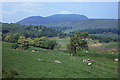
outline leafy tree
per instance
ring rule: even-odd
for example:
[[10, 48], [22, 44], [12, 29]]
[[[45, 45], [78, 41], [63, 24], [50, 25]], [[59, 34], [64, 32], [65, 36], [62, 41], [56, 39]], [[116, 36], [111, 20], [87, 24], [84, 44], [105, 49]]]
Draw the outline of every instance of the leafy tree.
[[18, 43], [22, 44], [22, 41], [23, 43], [26, 39], [25, 36], [21, 35], [23, 36], [19, 36]]
[[9, 42], [11, 38], [11, 35], [7, 35], [9, 36], [6, 36], [4, 40], [7, 42]]
[[44, 47], [44, 42], [48, 39], [45, 37], [41, 37], [39, 38], [35, 38], [34, 41], [34, 45], [37, 47], [42, 47], [40, 48]]
[[25, 36], [19, 36], [18, 43], [20, 43], [22, 47], [23, 50], [27, 49], [28, 47], [29, 42], [26, 40]]
[[33, 46], [34, 44], [34, 40], [30, 38], [27, 38], [28, 41], [30, 46]]
[[26, 40], [24, 41], [23, 41], [21, 45], [22, 45], [22, 49], [24, 50], [27, 49], [29, 44], [27, 40]]
[[88, 32], [85, 32], [81, 33], [77, 32], [76, 34], [71, 37], [70, 42], [71, 43], [67, 44], [67, 50], [71, 52], [69, 53], [73, 53], [73, 55], [76, 55], [76, 51], [80, 51], [80, 50], [84, 49], [88, 50], [88, 46], [86, 41], [84, 40], [89, 37]]
[[50, 49], [53, 50], [57, 44], [56, 41], [52, 40], [47, 40], [44, 42], [44, 46], [46, 49]]

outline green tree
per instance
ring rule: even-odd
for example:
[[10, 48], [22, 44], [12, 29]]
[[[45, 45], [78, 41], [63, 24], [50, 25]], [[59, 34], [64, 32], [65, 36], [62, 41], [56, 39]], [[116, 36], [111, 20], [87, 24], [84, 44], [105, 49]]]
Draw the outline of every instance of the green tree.
[[26, 39], [25, 36], [21, 35], [23, 36], [19, 36], [18, 43], [22, 44], [22, 41], [23, 43]]
[[21, 45], [22, 45], [22, 49], [24, 50], [28, 48], [29, 43], [26, 39], [25, 41], [23, 41]]
[[30, 46], [33, 46], [34, 44], [34, 40], [30, 38], [27, 38], [28, 41]]
[[13, 34], [14, 43], [15, 42], [17, 42], [19, 38], [19, 33], [17, 33]]
[[9, 42], [11, 38], [11, 35], [7, 35], [9, 36], [6, 36], [4, 40], [7, 42]]
[[20, 43], [22, 47], [23, 50], [27, 49], [29, 44], [28, 40], [26, 40], [25, 36], [19, 36], [18, 43]]
[[35, 38], [34, 41], [34, 45], [37, 47], [42, 47], [40, 48], [44, 47], [44, 42], [48, 39], [45, 37], [41, 37], [39, 38]]
[[47, 49], [51, 49], [51, 50], [55, 49], [55, 46], [57, 46], [57, 42], [53, 40], [46, 40], [44, 43], [44, 47]]
[[84, 49], [88, 50], [88, 46], [86, 41], [86, 37], [87, 39], [89, 37], [88, 32], [85, 32], [81, 33], [77, 32], [76, 34], [71, 37], [70, 41], [71, 42], [67, 44], [67, 50], [74, 55], [76, 55], [76, 51], [80, 51], [80, 50]]

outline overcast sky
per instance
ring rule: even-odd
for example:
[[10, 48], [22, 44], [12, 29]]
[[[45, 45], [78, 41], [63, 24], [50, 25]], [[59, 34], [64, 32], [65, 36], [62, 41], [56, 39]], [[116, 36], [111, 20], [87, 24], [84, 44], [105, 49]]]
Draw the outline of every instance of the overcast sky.
[[55, 14], [78, 14], [87, 16], [89, 18], [94, 18], [94, 19], [98, 18], [107, 19], [105, 18], [110, 19], [117, 19], [118, 17], [118, 3], [116, 2], [2, 2], [2, 22], [13, 23], [18, 21], [24, 18], [31, 16], [42, 16], [44, 17], [49, 16]]

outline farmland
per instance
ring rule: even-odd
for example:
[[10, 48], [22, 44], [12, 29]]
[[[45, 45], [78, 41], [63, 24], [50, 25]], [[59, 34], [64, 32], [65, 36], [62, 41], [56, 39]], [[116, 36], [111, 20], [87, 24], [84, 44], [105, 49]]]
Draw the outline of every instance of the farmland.
[[[88, 52], [84, 51], [81, 51], [76, 54], [78, 54], [81, 56], [70, 56], [68, 52], [66, 50], [65, 45], [69, 40], [69, 38], [61, 39], [59, 39], [55, 37], [49, 39], [56, 40], [57, 42], [57, 43], [61, 44], [61, 46], [60, 50], [49, 50], [31, 46], [26, 50], [16, 49], [12, 49], [11, 47], [12, 43], [3, 42], [3, 46], [2, 44], [3, 50], [2, 54], [3, 58], [3, 70], [4, 70], [3, 74], [3, 78], [6, 77], [12, 78], [10, 77], [18, 78], [22, 77], [23, 78], [118, 78], [118, 65], [117, 61], [115, 64], [113, 60], [118, 57], [118, 54], [114, 54], [103, 52], [96, 52], [96, 51], [101, 49], [101, 48], [94, 46], [90, 46], [92, 44], [92, 40], [89, 44], [90, 50]], [[89, 59], [94, 60], [92, 66], [88, 66], [87, 63], [82, 63], [83, 58], [84, 59]], [[33, 52], [31, 51], [35, 49], [39, 49], [39, 51], [35, 52]], [[59, 61], [61, 61], [61, 63], [57, 63], [55, 62], [56, 60]], [[102, 44], [102, 48], [104, 45], [105, 44]], [[12, 74], [13, 72], [17, 74]], [[113, 44], [115, 44], [114, 46], [117, 44], [115, 43]], [[117, 53], [119, 52], [115, 52], [113, 53]]]

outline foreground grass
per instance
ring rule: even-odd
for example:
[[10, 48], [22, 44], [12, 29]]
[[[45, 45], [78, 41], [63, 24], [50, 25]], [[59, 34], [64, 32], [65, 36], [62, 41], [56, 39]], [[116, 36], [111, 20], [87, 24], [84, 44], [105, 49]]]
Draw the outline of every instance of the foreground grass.
[[[10, 73], [11, 70], [17, 72], [17, 75], [15, 75], [12, 77], [17, 78], [117, 78], [118, 76], [118, 74], [115, 74], [115, 65], [117, 68], [118, 63], [114, 63], [113, 60], [118, 55], [106, 55], [108, 54], [100, 55], [103, 53], [100, 53], [98, 54], [91, 51], [87, 52], [89, 53], [83, 52], [85, 51], [78, 53], [81, 55], [78, 57], [76, 57], [76, 61], [70, 59], [75, 58], [67, 55], [69, 54], [64, 50], [59, 51], [57, 50], [50, 50], [40, 49], [40, 51], [38, 52], [33, 53], [32, 50], [36, 48], [35, 47], [31, 47], [27, 50], [16, 50], [11, 48], [11, 43], [9, 43], [3, 42], [3, 68], [5, 72], [7, 72], [8, 73], [3, 73], [3, 77], [11, 77], [12, 75]], [[96, 60], [94, 61], [92, 66], [88, 66], [86, 63], [82, 63], [82, 59], [89, 59], [87, 58], [91, 59]], [[58, 60], [62, 62], [61, 64], [57, 63], [55, 63], [55, 60]], [[102, 64], [104, 64], [104, 69], [102, 69]], [[98, 67], [96, 66], [96, 62], [98, 63]], [[110, 66], [110, 72], [109, 69], [109, 64]], [[38, 60], [38, 59], [42, 59], [43, 60]]]

